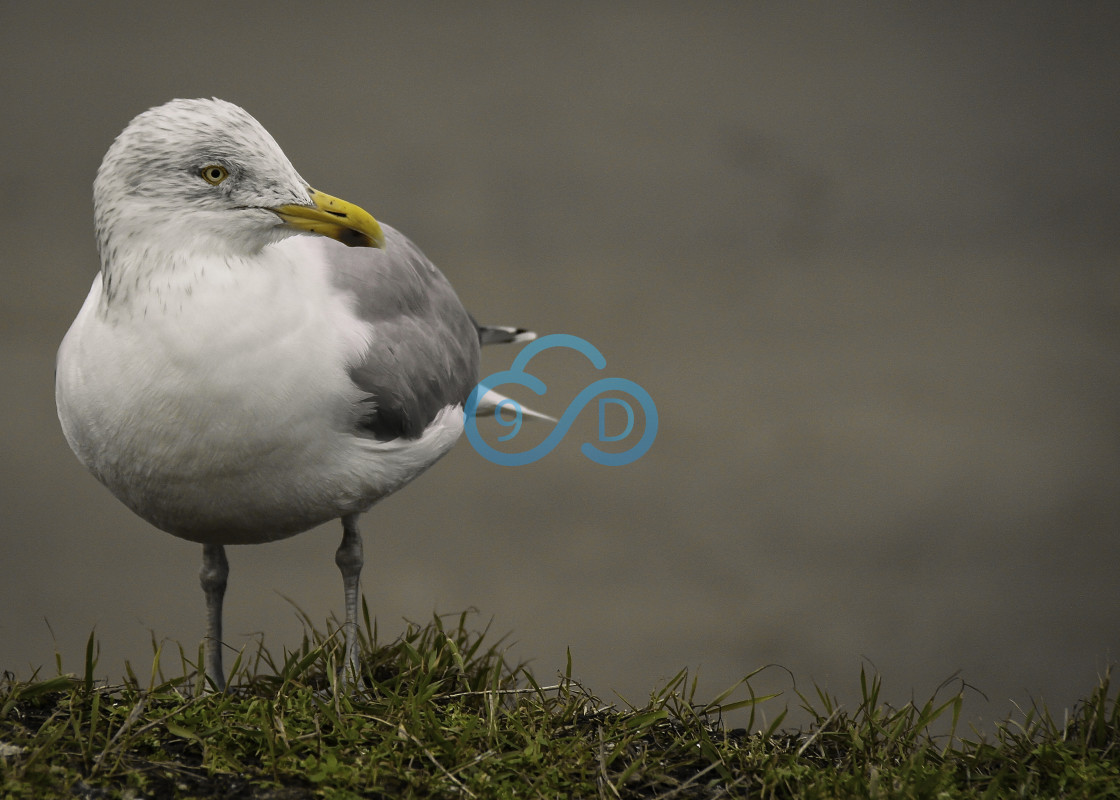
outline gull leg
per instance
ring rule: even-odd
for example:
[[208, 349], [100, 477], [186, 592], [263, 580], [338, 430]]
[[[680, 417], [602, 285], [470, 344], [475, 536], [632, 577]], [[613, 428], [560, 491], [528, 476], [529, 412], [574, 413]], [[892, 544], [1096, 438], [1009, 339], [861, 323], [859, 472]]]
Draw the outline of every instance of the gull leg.
[[342, 573], [345, 599], [345, 621], [344, 625], [345, 647], [345, 656], [343, 668], [342, 685], [347, 688], [360, 683], [358, 659], [357, 624], [357, 614], [360, 573], [364, 562], [363, 555], [363, 544], [357, 525], [357, 513], [342, 517], [344, 534], [335, 558], [336, 564]]
[[219, 690], [224, 690], [225, 686], [221, 649], [223, 599], [226, 588], [229, 568], [223, 545], [217, 544], [205, 544], [203, 552], [203, 563], [200, 573], [200, 582], [205, 595], [207, 612], [207, 631], [205, 643], [205, 674], [209, 676]]

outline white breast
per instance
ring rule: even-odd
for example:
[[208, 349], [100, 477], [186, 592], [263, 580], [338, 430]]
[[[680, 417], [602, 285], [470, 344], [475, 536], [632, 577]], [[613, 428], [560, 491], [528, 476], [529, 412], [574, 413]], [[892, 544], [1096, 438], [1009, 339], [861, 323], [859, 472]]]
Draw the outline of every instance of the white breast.
[[146, 286], [128, 310], [105, 308], [99, 276], [59, 351], [56, 390], [60, 419], [69, 443], [83, 463], [136, 513], [170, 533], [201, 542], [248, 543], [283, 538], [338, 516], [360, 510], [407, 482], [450, 448], [462, 429], [462, 412], [442, 414], [420, 440], [381, 443], [353, 435], [354, 404], [361, 396], [347, 372], [369, 345], [369, 327], [355, 317], [345, 296], [335, 293], [322, 273], [308, 267], [309, 238], [298, 237], [266, 250], [266, 256], [250, 263], [204, 265], [205, 278]]

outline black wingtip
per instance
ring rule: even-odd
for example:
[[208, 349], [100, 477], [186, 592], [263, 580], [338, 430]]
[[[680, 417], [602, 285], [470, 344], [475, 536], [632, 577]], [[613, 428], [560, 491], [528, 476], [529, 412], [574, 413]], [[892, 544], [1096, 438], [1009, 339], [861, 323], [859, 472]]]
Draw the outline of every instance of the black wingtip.
[[477, 325], [480, 345], [518, 343], [528, 342], [537, 338], [537, 333], [523, 328], [500, 326]]

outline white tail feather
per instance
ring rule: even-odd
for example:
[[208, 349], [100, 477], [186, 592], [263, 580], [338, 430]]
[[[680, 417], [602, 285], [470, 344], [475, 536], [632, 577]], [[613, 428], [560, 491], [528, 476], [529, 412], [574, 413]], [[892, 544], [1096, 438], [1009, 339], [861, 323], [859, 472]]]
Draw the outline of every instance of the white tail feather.
[[475, 412], [476, 416], [494, 416], [499, 405], [505, 401], [516, 403], [524, 417], [557, 423], [557, 419], [549, 415], [534, 410], [511, 398], [505, 396], [493, 390], [489, 390], [479, 398]]

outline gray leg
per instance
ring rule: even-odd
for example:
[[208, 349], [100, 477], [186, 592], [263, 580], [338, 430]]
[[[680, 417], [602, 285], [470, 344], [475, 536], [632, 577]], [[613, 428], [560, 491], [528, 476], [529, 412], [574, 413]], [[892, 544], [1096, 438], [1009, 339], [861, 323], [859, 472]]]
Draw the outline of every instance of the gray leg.
[[336, 563], [342, 573], [345, 599], [345, 621], [344, 625], [345, 647], [345, 657], [342, 678], [343, 685], [348, 687], [359, 683], [357, 628], [357, 617], [360, 573], [364, 562], [362, 540], [357, 527], [357, 514], [342, 517], [344, 533], [342, 541], [336, 553]]
[[207, 631], [205, 643], [205, 672], [220, 691], [225, 689], [225, 680], [222, 665], [222, 609], [229, 568], [223, 545], [217, 544], [205, 544], [203, 552], [203, 563], [200, 573], [200, 582], [205, 595], [207, 611]]

